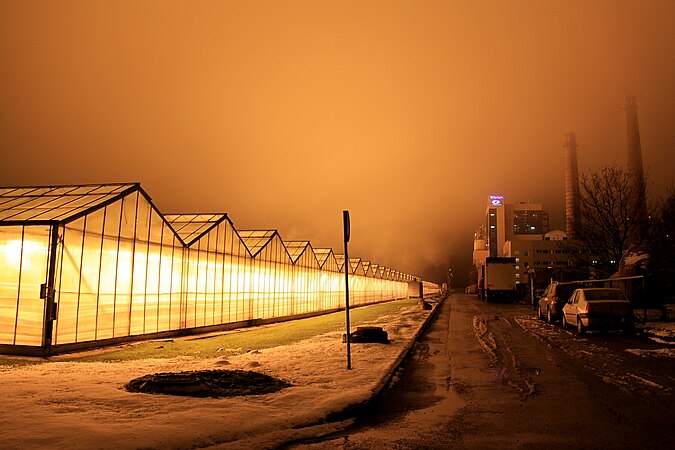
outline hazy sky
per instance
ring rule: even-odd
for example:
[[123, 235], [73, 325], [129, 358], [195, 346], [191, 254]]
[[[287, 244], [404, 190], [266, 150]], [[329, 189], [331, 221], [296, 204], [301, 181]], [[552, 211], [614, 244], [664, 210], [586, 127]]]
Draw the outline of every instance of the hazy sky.
[[673, 184], [675, 137], [675, 1], [623, 1], [528, 1], [366, 1], [166, 1], [16, 1], [0, 0], [0, 185], [68, 184], [139, 181], [162, 212], [228, 212], [237, 229], [278, 229], [283, 239], [310, 239], [314, 246], [342, 250], [341, 210], [350, 209], [352, 220], [350, 254], [439, 282], [451, 266], [465, 284], [474, 230], [482, 223], [488, 194], [503, 194], [508, 202], [542, 202], [551, 215], [551, 228], [564, 228], [563, 136], [567, 132], [576, 132], [580, 172], [626, 162], [625, 95], [637, 95], [644, 164], [654, 197]]

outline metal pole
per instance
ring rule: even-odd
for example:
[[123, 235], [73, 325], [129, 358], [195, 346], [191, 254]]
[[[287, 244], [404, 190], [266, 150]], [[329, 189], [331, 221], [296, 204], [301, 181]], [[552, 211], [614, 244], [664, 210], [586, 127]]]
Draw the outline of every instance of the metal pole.
[[350, 265], [348, 253], [348, 244], [350, 236], [350, 220], [348, 211], [344, 209], [343, 214], [344, 242], [344, 260], [345, 282], [345, 301], [346, 323], [346, 333], [347, 355], [347, 369], [351, 371], [350, 332], [349, 285], [348, 273], [350, 269]]
[[642, 282], [641, 292], [643, 299], [644, 314], [643, 318], [643, 322], [647, 323], [648, 319], [648, 310], [647, 301], [645, 293], [645, 280], [643, 275], [641, 280]]
[[43, 323], [43, 334], [42, 345], [43, 349], [47, 354], [51, 354], [53, 335], [53, 327], [57, 312], [57, 306], [55, 302], [55, 285], [58, 239], [59, 226], [57, 222], [53, 222], [50, 226], [49, 267], [48, 268], [47, 279], [45, 285], [44, 294], [45, 303]]

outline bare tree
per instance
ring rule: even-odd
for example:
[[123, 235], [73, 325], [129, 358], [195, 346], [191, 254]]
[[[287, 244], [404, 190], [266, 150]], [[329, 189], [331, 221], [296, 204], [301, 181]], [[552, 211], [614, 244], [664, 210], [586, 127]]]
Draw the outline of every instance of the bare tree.
[[644, 215], [640, 206], [644, 189], [635, 189], [629, 172], [619, 167], [608, 166], [596, 172], [582, 175], [581, 186], [581, 215], [577, 239], [584, 250], [580, 255], [581, 259], [593, 266], [600, 276], [612, 275], [617, 269], [624, 253], [632, 243], [637, 244], [644, 228]]

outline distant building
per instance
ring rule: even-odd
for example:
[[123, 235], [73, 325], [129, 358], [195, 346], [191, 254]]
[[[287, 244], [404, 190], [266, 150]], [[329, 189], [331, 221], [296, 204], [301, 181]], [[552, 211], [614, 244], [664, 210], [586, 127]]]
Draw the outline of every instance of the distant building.
[[549, 224], [548, 215], [539, 203], [528, 203], [522, 202], [515, 204], [508, 204], [504, 202], [504, 197], [491, 195], [486, 208], [485, 225], [485, 235], [489, 256], [495, 257], [504, 256], [504, 245], [507, 241], [520, 240], [543, 240], [543, 236], [548, 230]]
[[531, 203], [521, 202], [513, 204], [506, 203], [503, 196], [489, 196], [486, 208], [485, 224], [478, 229], [474, 237], [473, 264], [477, 272], [487, 257], [516, 257], [516, 284], [529, 284], [529, 276], [534, 276], [537, 285], [546, 285], [551, 278], [560, 279], [565, 278], [565, 273], [574, 268], [574, 256], [567, 243], [567, 233], [558, 229], [550, 231], [548, 214], [540, 203]]

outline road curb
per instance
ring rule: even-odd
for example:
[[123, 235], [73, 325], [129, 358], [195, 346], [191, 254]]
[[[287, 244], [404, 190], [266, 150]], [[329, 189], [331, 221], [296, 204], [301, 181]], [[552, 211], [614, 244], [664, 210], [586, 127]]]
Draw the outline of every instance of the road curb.
[[401, 352], [398, 357], [390, 367], [387, 373], [384, 374], [380, 381], [376, 386], [370, 399], [366, 400], [369, 402], [380, 396], [389, 384], [403, 362], [409, 355], [421, 334], [425, 331], [431, 321], [435, 316], [437, 311], [441, 305], [447, 298], [447, 295], [446, 297], [441, 297], [431, 311], [429, 315], [422, 324], [408, 344]]
[[449, 295], [440, 298], [418, 330], [413, 337], [401, 351], [396, 359], [382, 376], [379, 381], [375, 386], [370, 397], [354, 405], [348, 407], [341, 411], [330, 414], [325, 418], [325, 422], [330, 422], [341, 421], [354, 416], [360, 411], [366, 408], [375, 400], [382, 395], [391, 382], [401, 365], [412, 351], [419, 337], [426, 329], [435, 316], [439, 308]]

